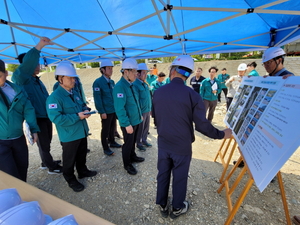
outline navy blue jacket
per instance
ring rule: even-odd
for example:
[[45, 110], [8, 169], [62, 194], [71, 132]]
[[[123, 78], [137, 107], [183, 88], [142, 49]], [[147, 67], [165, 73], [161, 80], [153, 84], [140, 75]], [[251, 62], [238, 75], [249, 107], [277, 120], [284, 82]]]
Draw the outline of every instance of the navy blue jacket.
[[224, 138], [224, 132], [219, 130], [212, 126], [210, 122], [206, 118], [206, 110], [201, 96], [192, 89], [186, 86], [181, 78], [176, 77], [172, 79], [171, 83], [164, 86], [155, 91], [153, 98], [153, 116], [156, 122], [158, 135], [158, 149], [168, 152], [183, 155], [188, 155], [192, 153], [192, 143], [195, 139], [194, 133], [193, 122], [195, 123], [195, 129], [205, 135], [211, 138], [218, 139]]

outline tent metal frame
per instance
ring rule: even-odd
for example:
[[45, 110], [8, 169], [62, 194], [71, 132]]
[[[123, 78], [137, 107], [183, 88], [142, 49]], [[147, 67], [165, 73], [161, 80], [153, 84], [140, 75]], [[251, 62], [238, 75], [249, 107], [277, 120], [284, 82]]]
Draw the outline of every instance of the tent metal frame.
[[[242, 41], [264, 35], [270, 35], [287, 29], [292, 31], [276, 43], [278, 46], [298, 31], [300, 26], [293, 26], [259, 34], [237, 40], [233, 40], [227, 43], [199, 40], [185, 39], [184, 36], [189, 33], [206, 28], [215, 24], [243, 16], [250, 13], [261, 14], [265, 13], [295, 15], [300, 15], [300, 11], [290, 10], [271, 10], [266, 8], [288, 1], [289, 0], [279, 0], [251, 9], [227, 8], [190, 7], [174, 6], [170, 7], [170, 0], [159, 0], [159, 2], [164, 8], [160, 9], [155, 0], [151, 0], [153, 6], [155, 11], [137, 20], [111, 31], [88, 30], [84, 30], [69, 28], [62, 28], [42, 26], [32, 24], [18, 23], [11, 21], [7, 4], [7, 0], [4, 0], [8, 17], [8, 21], [1, 20], [0, 25], [6, 25], [10, 27], [13, 43], [0, 43], [0, 45], [5, 46], [0, 52], [2, 52], [9, 48], [14, 47], [17, 56], [18, 52], [17, 46], [27, 47], [26, 43], [16, 43], [13, 28], [33, 36], [40, 38], [38, 35], [26, 29], [28, 27], [34, 28], [55, 30], [59, 32], [56, 36], [50, 38], [56, 47], [47, 46], [43, 49], [42, 56], [46, 59], [57, 59], [57, 62], [66, 58], [63, 56], [67, 56], [68, 61], [71, 57], [79, 59], [80, 63], [90, 62], [102, 58], [109, 58], [113, 60], [122, 60], [127, 57], [125, 53], [129, 50], [138, 52], [132, 57], [137, 58], [148, 58], [147, 54], [151, 52], [168, 55], [177, 55], [178, 53], [162, 50], [173, 45], [180, 44], [182, 49], [182, 54], [186, 54], [186, 44], [189, 42], [195, 42], [211, 44], [212, 45], [189, 53], [190, 54], [200, 54], [206, 51], [205, 54], [216, 53], [213, 49], [220, 46], [225, 45], [243, 46], [254, 50], [259, 49], [265, 49], [270, 46], [265, 46], [238, 43]], [[213, 21], [209, 23], [179, 32], [178, 26], [175, 21], [173, 10], [184, 11], [190, 10], [195, 11], [228, 12], [235, 13], [227, 17]], [[172, 43], [167, 42], [167, 44], [159, 46], [153, 49], [144, 49], [120, 47], [111, 49], [97, 44], [98, 41], [111, 35], [161, 39], [172, 40]], [[153, 17], [157, 17], [165, 33], [165, 36], [148, 34], [121, 32], [125, 29], [142, 22]], [[84, 43], [71, 49], [54, 41], [68, 33], [70, 33], [84, 40]], [[58, 55], [50, 54], [46, 49], [52, 49], [69, 52], [74, 52], [74, 54]], [[100, 56], [81, 53], [90, 50], [103, 51], [107, 53]], [[93, 33], [100, 35], [96, 38], [91, 40], [78, 33]], [[175, 28], [176, 33], [170, 34], [171, 25]], [[84, 48], [90, 44], [94, 45], [97, 48]], [[1, 56], [12, 58], [12, 57], [1, 53]], [[166, 17], [166, 24], [163, 19], [164, 12]], [[114, 59], [107, 55], [114, 55]], [[222, 51], [217, 52], [222, 54]]]

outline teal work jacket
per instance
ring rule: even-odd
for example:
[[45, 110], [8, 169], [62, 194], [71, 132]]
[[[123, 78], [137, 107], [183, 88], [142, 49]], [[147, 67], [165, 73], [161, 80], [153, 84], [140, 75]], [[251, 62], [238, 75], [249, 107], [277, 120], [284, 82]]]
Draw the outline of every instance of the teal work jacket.
[[[6, 140], [19, 137], [23, 135], [23, 123], [25, 119], [28, 124], [32, 133], [36, 133], [40, 131], [36, 121], [35, 111], [25, 91], [20, 87], [8, 81], [5, 82], [12, 87], [16, 93], [16, 94], [10, 105], [9, 110], [7, 107], [1, 94], [0, 97], [0, 140]], [[8, 103], [9, 101], [7, 97]]]
[[110, 114], [115, 112], [113, 94], [113, 90], [115, 86], [115, 85], [114, 81], [110, 79], [108, 83], [106, 79], [103, 74], [102, 76], [96, 79], [93, 84], [93, 91], [94, 103], [97, 110], [99, 114]]
[[218, 79], [214, 78], [214, 82], [217, 82], [218, 88], [217, 87], [217, 92], [216, 94], [212, 93], [212, 85], [210, 81], [210, 78], [207, 78], [202, 81], [200, 89], [200, 94], [203, 100], [204, 99], [210, 101], [214, 101], [218, 99], [218, 94], [221, 93], [221, 85]]
[[140, 124], [142, 121], [142, 115], [141, 110], [139, 105], [139, 101], [138, 94], [134, 85], [130, 84], [124, 77], [120, 77], [122, 78], [118, 81], [113, 90], [114, 105], [119, 122], [119, 123], [121, 127], [134, 126]]
[[226, 81], [231, 77], [229, 76], [231, 75], [227, 74], [222, 75], [224, 74], [219, 74], [217, 78], [219, 81], [221, 85], [221, 89], [227, 89], [227, 86], [225, 85]]
[[151, 111], [151, 97], [150, 90], [148, 84], [138, 79], [136, 79], [133, 83], [133, 84], [136, 88], [137, 91], [139, 95], [139, 103], [141, 108], [141, 112], [143, 113], [147, 113]]
[[42, 81], [37, 77], [33, 77], [34, 71], [39, 63], [40, 51], [35, 48], [33, 48], [27, 52], [23, 59], [23, 63], [19, 65], [19, 66], [13, 74], [12, 77], [12, 81], [18, 85], [24, 88], [27, 93], [30, 100], [35, 110], [36, 118], [47, 118], [47, 113], [45, 105], [46, 100], [49, 95]]
[[77, 113], [86, 110], [86, 105], [75, 91], [73, 94], [74, 101], [71, 96], [73, 96], [69, 92], [59, 85], [55, 91], [47, 98], [46, 105], [47, 111], [49, 118], [56, 126], [59, 138], [61, 142], [68, 142], [84, 138], [88, 136], [88, 132], [89, 130], [86, 119], [81, 120]]
[[[88, 103], [87, 102], [85, 95], [80, 78], [77, 78], [75, 84], [74, 88], [72, 90], [77, 92], [80, 97], [81, 97], [84, 103]], [[59, 86], [59, 82], [56, 82], [53, 87], [53, 91]]]
[[158, 76], [154, 75], [147, 74], [146, 81], [149, 85], [152, 85], [150, 84], [158, 78], [156, 77]]
[[258, 72], [254, 69], [255, 70], [253, 70], [247, 75], [250, 76], [260, 76]]
[[166, 84], [165, 81], [161, 82], [162, 83], [158, 82], [158, 80], [156, 80], [152, 82], [150, 86], [150, 87], [152, 94], [153, 95], [156, 90]]

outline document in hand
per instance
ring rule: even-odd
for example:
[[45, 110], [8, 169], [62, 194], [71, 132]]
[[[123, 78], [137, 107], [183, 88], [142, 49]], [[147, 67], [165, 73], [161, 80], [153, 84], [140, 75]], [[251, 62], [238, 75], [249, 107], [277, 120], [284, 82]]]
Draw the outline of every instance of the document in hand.
[[24, 135], [25, 135], [27, 142], [31, 144], [32, 145], [34, 144], [33, 141], [32, 135], [30, 129], [30, 128], [27, 122], [25, 121], [24, 120], [23, 127]]
[[[218, 89], [218, 85], [217, 82], [213, 82], [215, 83], [211, 86], [212, 90], [213, 91], [214, 91]], [[216, 96], [216, 93], [215, 94]]]

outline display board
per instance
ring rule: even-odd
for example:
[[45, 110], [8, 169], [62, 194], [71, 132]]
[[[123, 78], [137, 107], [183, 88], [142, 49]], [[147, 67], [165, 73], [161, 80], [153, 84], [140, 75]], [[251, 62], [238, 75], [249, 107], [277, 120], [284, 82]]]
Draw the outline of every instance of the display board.
[[233, 130], [233, 134], [241, 150], [243, 156], [258, 188], [262, 192], [285, 163], [296, 150], [300, 144], [300, 120], [298, 116], [300, 112], [300, 77], [295, 76], [285, 79], [278, 77], [244, 77], [244, 78], [229, 108], [224, 120], [227, 126]]

